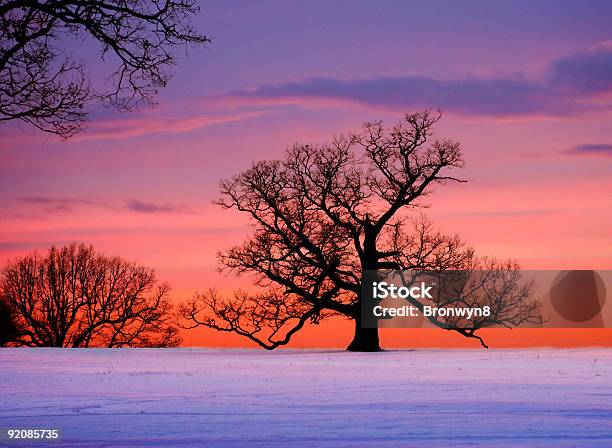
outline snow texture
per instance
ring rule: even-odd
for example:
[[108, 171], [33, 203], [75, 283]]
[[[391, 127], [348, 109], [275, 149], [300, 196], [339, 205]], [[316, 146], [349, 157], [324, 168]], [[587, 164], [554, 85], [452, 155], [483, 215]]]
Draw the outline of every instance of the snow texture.
[[63, 438], [57, 442], [0, 442], [0, 446], [69, 447], [209, 446], [220, 447], [517, 447], [612, 447], [612, 349], [558, 350], [431, 350], [360, 353], [285, 350], [271, 353], [257, 350], [162, 349], [0, 349], [0, 428], [60, 428]]

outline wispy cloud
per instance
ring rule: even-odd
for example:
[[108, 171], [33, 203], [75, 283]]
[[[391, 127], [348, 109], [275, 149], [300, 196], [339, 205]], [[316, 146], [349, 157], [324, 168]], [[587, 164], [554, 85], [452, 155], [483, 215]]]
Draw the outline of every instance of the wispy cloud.
[[180, 204], [174, 204], [170, 203], [158, 204], [152, 202], [148, 202], [140, 200], [130, 200], [127, 204], [127, 208], [133, 211], [143, 213], [152, 214], [156, 214], [189, 213], [190, 209], [184, 205]]
[[43, 209], [46, 213], [50, 214], [71, 212], [78, 208], [87, 207], [107, 207], [106, 203], [97, 199], [85, 198], [57, 197], [35, 196], [26, 196], [16, 198], [16, 201], [25, 204], [29, 204]]
[[184, 204], [168, 203], [160, 203], [138, 199], [130, 199], [126, 201], [113, 202], [94, 198], [66, 197], [26, 196], [15, 198], [15, 200], [20, 203], [32, 207], [38, 211], [49, 215], [71, 213], [87, 208], [94, 208], [105, 209], [117, 212], [122, 212], [129, 211], [138, 213], [155, 214], [175, 214], [192, 213], [192, 210]]
[[577, 145], [568, 149], [561, 151], [562, 153], [579, 156], [595, 156], [612, 157], [612, 144], [583, 144], [581, 145]]
[[134, 112], [116, 117], [105, 117], [93, 120], [84, 132], [78, 134], [69, 141], [75, 142], [97, 140], [112, 140], [123, 139], [161, 133], [168, 133], [175, 134], [186, 133], [211, 126], [240, 121], [260, 116], [266, 113], [261, 111], [253, 111], [219, 114], [207, 114], [197, 110], [183, 110], [179, 111], [162, 108], [145, 111]]
[[552, 62], [542, 79], [536, 80], [521, 75], [485, 77], [474, 76], [458, 79], [438, 79], [420, 76], [410, 76], [381, 77], [366, 79], [344, 79], [324, 77], [313, 77], [300, 80], [258, 86], [254, 88], [230, 93], [224, 96], [227, 101], [235, 100], [288, 103], [329, 100], [354, 102], [370, 106], [402, 110], [418, 107], [440, 107], [447, 111], [465, 114], [495, 116], [540, 115], [566, 115], [581, 111], [612, 107], [610, 102], [595, 101], [598, 95], [612, 93], [612, 42], [605, 42], [588, 50], [567, 56]]

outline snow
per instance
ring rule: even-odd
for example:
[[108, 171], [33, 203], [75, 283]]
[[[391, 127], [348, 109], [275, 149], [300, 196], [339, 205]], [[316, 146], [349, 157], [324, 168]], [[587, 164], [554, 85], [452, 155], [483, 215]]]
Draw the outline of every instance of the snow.
[[[282, 351], [195, 349], [144, 350], [132, 349], [0, 349], [0, 428], [60, 428], [63, 438], [58, 442], [36, 442], [33, 446], [72, 447], [204, 446], [225, 447], [401, 447], [518, 447], [612, 446], [612, 349], [558, 350], [419, 350], [361, 354], [338, 351]], [[27, 444], [3, 441], [0, 446], [28, 446]]]

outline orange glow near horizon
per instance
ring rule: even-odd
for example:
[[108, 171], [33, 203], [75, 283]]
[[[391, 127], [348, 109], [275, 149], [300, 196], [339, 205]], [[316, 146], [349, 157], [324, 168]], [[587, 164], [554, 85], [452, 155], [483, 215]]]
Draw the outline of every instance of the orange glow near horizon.
[[[612, 347], [612, 328], [600, 329], [486, 329], [479, 333], [491, 349], [508, 348], [551, 347], [560, 348], [593, 347]], [[461, 348], [482, 349], [479, 341], [463, 337], [456, 333], [434, 328], [412, 329], [403, 328], [399, 329], [380, 329], [381, 348], [387, 349]], [[344, 349], [351, 341], [354, 324], [342, 317], [323, 322], [316, 326], [310, 325], [297, 334], [285, 348], [307, 348]], [[216, 332], [209, 329], [197, 329], [184, 333], [183, 345], [189, 347], [254, 348], [258, 348], [257, 345], [237, 335]]]

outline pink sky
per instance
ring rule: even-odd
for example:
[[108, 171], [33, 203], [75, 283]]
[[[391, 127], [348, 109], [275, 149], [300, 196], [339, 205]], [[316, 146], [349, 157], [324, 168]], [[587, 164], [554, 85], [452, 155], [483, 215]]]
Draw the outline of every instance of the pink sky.
[[13, 124], [0, 126], [0, 263], [33, 250], [46, 250], [50, 245], [76, 241], [90, 242], [105, 253], [132, 258], [155, 268], [161, 279], [170, 281], [177, 299], [212, 286], [248, 284], [246, 280], [225, 279], [216, 272], [216, 252], [242, 240], [249, 231], [245, 218], [210, 204], [217, 196], [217, 182], [247, 167], [255, 160], [280, 157], [287, 146], [296, 141], [322, 142], [339, 132], [358, 128], [363, 121], [381, 119], [392, 125], [406, 112], [425, 107], [441, 107], [445, 113], [438, 134], [462, 142], [467, 167], [462, 174], [469, 183], [438, 188], [427, 212], [445, 231], [460, 234], [482, 254], [517, 259], [524, 268], [562, 269], [567, 268], [612, 269], [612, 35], [609, 30], [610, 3], [594, 4], [592, 8], [562, 2], [504, 5], [475, 2], [460, 8], [453, 3], [420, 4], [417, 18], [403, 1], [379, 7], [354, 3], [295, 5], [267, 2], [257, 6], [213, 2], [204, 7], [199, 26], [215, 37], [213, 44], [182, 59], [169, 88], [161, 94], [159, 107], [126, 114], [97, 109], [85, 131], [67, 142]]

